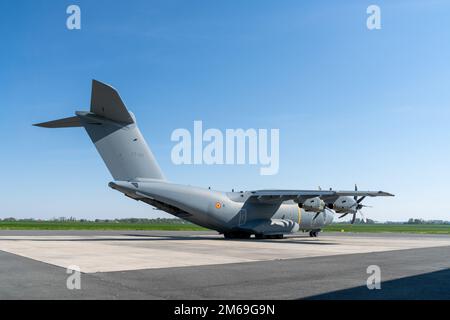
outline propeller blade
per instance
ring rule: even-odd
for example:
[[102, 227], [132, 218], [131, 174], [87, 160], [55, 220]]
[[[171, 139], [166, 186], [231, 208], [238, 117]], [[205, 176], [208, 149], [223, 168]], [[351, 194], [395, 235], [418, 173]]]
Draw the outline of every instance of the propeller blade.
[[358, 200], [357, 201], [358, 204], [362, 202], [366, 197], [367, 196], [364, 196], [362, 197]]
[[356, 213], [354, 213], [353, 216], [351, 223], [352, 224], [354, 224], [356, 219]]
[[343, 218], [349, 214], [350, 213], [344, 213], [343, 215], [339, 216], [339, 219]]
[[[358, 188], [356, 184], [355, 185], [355, 191], [358, 191]], [[357, 201], [357, 197], [355, 194], [354, 199], [356, 201]]]
[[318, 216], [319, 216], [321, 212], [318, 212], [318, 214], [317, 212], [313, 218], [314, 221]]

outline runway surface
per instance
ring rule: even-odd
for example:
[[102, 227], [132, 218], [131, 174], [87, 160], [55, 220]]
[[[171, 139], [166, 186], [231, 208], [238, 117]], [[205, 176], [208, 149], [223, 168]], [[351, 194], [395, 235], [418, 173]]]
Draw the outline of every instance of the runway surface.
[[[450, 236], [426, 235], [325, 233], [314, 239], [300, 233], [282, 240], [226, 240], [213, 232], [119, 231], [0, 231], [0, 299], [302, 299], [450, 299]], [[378, 265], [381, 271], [381, 290], [369, 290], [366, 285], [369, 265]], [[81, 269], [81, 290], [68, 290], [66, 284], [68, 277], [67, 268], [75, 265]]]

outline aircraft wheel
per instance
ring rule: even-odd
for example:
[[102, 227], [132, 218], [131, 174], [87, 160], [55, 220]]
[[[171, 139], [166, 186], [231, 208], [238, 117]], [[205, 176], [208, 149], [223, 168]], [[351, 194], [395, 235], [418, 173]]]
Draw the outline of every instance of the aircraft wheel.
[[283, 239], [283, 234], [277, 234], [273, 235], [270, 235], [264, 236], [268, 239]]
[[234, 237], [235, 236], [231, 233], [225, 233], [223, 234], [225, 239], [233, 239]]
[[227, 239], [249, 239], [251, 236], [251, 234], [242, 232], [226, 232], [228, 233], [224, 233], [224, 238]]
[[317, 237], [319, 233], [319, 231], [310, 231], [309, 233], [310, 237]]
[[284, 237], [284, 235], [283, 234], [275, 235], [269, 235], [259, 234], [255, 234], [255, 238], [258, 239], [283, 239]]

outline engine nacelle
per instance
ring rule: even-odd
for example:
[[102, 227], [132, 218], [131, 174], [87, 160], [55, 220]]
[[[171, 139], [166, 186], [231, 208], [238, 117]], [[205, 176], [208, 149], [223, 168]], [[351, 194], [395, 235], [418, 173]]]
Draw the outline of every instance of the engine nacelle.
[[317, 212], [321, 212], [324, 210], [325, 206], [325, 202], [318, 197], [314, 197], [316, 198], [312, 198], [308, 199], [301, 204], [301, 206], [304, 210], [308, 211]]
[[334, 202], [333, 207], [334, 211], [338, 213], [356, 213], [357, 211], [357, 202], [351, 197], [347, 197], [341, 196], [343, 197], [340, 197]]

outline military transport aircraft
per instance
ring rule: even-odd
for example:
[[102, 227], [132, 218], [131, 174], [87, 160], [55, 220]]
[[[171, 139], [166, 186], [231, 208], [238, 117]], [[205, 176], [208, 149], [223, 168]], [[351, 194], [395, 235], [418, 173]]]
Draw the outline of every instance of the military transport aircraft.
[[354, 191], [316, 190], [264, 190], [240, 192], [221, 192], [203, 188], [177, 184], [167, 181], [137, 126], [135, 117], [126, 107], [116, 90], [108, 85], [93, 79], [90, 112], [79, 111], [75, 112], [76, 116], [38, 124], [36, 126], [50, 128], [84, 127], [113, 177], [114, 181], [109, 183], [110, 187], [137, 201], [142, 201], [158, 209], [201, 226], [218, 231], [226, 238], [250, 238], [252, 234], [257, 238], [282, 238], [284, 234], [300, 231], [308, 232], [314, 238], [322, 228], [332, 222], [335, 214], [341, 214], [340, 218], [352, 214], [354, 223], [358, 212], [365, 206], [361, 203], [366, 197], [393, 196], [392, 194], [380, 191], [358, 191], [356, 187]]

